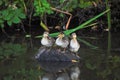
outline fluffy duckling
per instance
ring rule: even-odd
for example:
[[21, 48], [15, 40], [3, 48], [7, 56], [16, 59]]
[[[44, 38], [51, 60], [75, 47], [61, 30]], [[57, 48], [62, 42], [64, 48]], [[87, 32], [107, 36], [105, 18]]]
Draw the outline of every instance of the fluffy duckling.
[[43, 38], [41, 40], [41, 44], [44, 46], [49, 47], [53, 45], [55, 40], [53, 38], [49, 37], [49, 32], [44, 32], [43, 34]]
[[58, 39], [57, 37], [55, 44], [63, 48], [67, 48], [69, 44], [69, 39], [66, 37], [65, 36], [62, 32], [58, 35]]
[[76, 40], [77, 36], [76, 33], [72, 33], [72, 38], [70, 42], [70, 51], [75, 52], [75, 53], [79, 50], [80, 46], [80, 45], [77, 40], [77, 38]]

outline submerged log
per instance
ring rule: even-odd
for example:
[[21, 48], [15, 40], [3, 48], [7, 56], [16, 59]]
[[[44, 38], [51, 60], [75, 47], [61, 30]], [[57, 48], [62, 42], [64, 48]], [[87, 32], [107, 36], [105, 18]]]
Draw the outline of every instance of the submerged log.
[[65, 51], [58, 48], [52, 48], [40, 47], [40, 49], [39, 49], [37, 54], [35, 55], [35, 59], [37, 59], [39, 61], [72, 61], [77, 60], [77, 61], [81, 58], [70, 51], [69, 50], [65, 50]]

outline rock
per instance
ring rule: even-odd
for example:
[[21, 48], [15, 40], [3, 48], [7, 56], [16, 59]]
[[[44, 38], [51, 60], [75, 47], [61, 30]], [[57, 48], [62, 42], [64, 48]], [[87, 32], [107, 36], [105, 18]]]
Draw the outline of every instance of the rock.
[[56, 48], [52, 48], [40, 47], [40, 49], [39, 49], [37, 54], [35, 55], [35, 59], [37, 59], [39, 61], [66, 61], [79, 60], [80, 58], [80, 57], [75, 55], [75, 54], [68, 50], [64, 51], [63, 51], [60, 49]]

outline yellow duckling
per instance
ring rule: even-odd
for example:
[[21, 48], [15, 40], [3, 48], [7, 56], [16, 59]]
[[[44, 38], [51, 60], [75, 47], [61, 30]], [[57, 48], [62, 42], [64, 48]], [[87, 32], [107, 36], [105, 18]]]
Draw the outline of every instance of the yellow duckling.
[[80, 46], [80, 45], [77, 40], [77, 38], [76, 40], [77, 36], [76, 33], [72, 33], [72, 38], [70, 42], [70, 51], [75, 52], [77, 52], [79, 50]]
[[55, 44], [63, 48], [67, 48], [69, 44], [69, 39], [66, 37], [65, 36], [62, 32], [58, 35], [58, 39], [57, 37]]
[[41, 40], [41, 44], [44, 46], [49, 47], [53, 45], [55, 40], [53, 38], [49, 37], [49, 32], [44, 32], [43, 34], [43, 38]]

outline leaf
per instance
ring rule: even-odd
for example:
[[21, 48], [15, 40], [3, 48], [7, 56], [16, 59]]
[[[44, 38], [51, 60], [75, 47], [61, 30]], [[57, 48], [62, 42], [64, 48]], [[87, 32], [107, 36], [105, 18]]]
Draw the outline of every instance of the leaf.
[[26, 18], [25, 14], [21, 13], [20, 15], [19, 13], [19, 17], [22, 19], [25, 19]]
[[10, 13], [6, 16], [5, 16], [4, 20], [9, 20], [13, 18], [14, 14], [12, 13]]
[[19, 16], [15, 16], [12, 21], [14, 22], [12, 23], [20, 23], [22, 21], [17, 17]]
[[80, 8], [85, 8], [91, 6], [92, 4], [89, 0], [88, 2], [84, 2], [79, 5]]
[[12, 22], [10, 21], [11, 20], [7, 21], [7, 24], [10, 26], [12, 26]]
[[41, 27], [47, 31], [49, 31], [48, 27], [41, 21], [40, 26], [41, 24]]
[[62, 3], [66, 0], [60, 0], [60, 3]]
[[5, 9], [7, 10], [3, 10], [2, 12], [2, 16], [5, 17], [9, 14], [9, 10]]
[[15, 9], [16, 16], [21, 17], [19, 18], [25, 19], [26, 17], [23, 11], [23, 9], [19, 8], [20, 9]]

